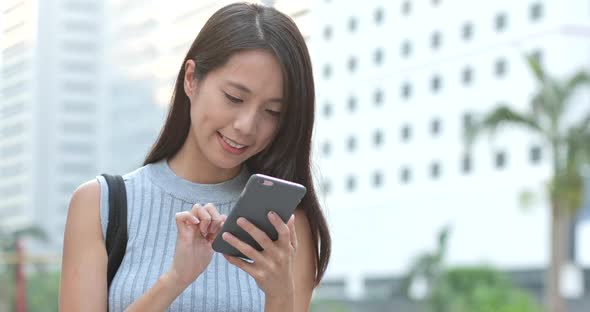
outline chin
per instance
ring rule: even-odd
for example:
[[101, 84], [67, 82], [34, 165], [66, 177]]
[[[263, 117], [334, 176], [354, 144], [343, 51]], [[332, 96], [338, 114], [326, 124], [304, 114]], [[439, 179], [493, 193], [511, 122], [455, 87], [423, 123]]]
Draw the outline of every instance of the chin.
[[235, 160], [227, 159], [217, 159], [217, 161], [212, 161], [212, 162], [217, 168], [227, 170], [233, 169], [242, 165], [245, 161], [246, 160], [239, 160], [233, 159]]

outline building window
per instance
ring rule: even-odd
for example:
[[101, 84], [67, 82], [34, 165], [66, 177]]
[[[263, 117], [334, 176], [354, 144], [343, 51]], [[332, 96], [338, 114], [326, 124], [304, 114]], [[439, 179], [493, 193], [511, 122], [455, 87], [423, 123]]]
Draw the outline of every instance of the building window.
[[472, 160], [470, 155], [464, 155], [461, 161], [461, 170], [463, 174], [467, 174], [471, 172], [472, 168]]
[[535, 164], [535, 165], [540, 163], [542, 156], [542, 151], [540, 146], [534, 146], [530, 148], [529, 155], [529, 159], [531, 163], [531, 164]]
[[19, 122], [18, 122], [6, 125], [6, 124], [2, 127], [0, 127], [0, 138], [11, 138], [22, 134], [26, 131], [25, 124], [21, 121]]
[[383, 97], [384, 99], [383, 91], [380, 89], [379, 89], [374, 92], [374, 102], [376, 106], [381, 106], [383, 103]]
[[473, 79], [473, 69], [472, 71], [471, 67], [467, 67], [465, 68], [464, 68], [461, 74], [461, 78], [463, 85], [471, 85], [471, 83]]
[[430, 165], [430, 175], [432, 179], [437, 179], [440, 177], [441, 171], [440, 164], [437, 162], [435, 162]]
[[496, 77], [501, 78], [505, 76], [507, 71], [507, 63], [505, 59], [499, 59], [495, 62], [494, 69]]
[[26, 48], [25, 43], [22, 41], [14, 44], [2, 50], [2, 58], [7, 59], [15, 56], [19, 56], [24, 54]]
[[497, 169], [501, 169], [505, 168], [506, 164], [506, 153], [502, 151], [498, 151], [500, 152], [496, 152], [495, 157], [495, 166]]
[[374, 55], [374, 61], [375, 65], [381, 65], [383, 62], [383, 50], [380, 48], [379, 48], [375, 50]]
[[352, 32], [356, 31], [357, 27], [358, 27], [358, 23], [356, 18], [352, 17], [351, 17], [348, 22], [348, 28], [350, 32]]
[[381, 146], [383, 143], [383, 134], [381, 130], [377, 130], [374, 132], [373, 139], [374, 145], [377, 147]]
[[329, 103], [325, 103], [323, 107], [323, 114], [325, 118], [329, 118], [332, 114], [333, 113], [332, 104], [328, 102]]
[[401, 53], [402, 57], [406, 58], [409, 57], [412, 51], [412, 47], [410, 42], [408, 41], [410, 40], [406, 40], [402, 43], [401, 48]]
[[356, 70], [357, 66], [357, 59], [354, 57], [350, 57], [348, 61], [348, 68], [350, 72], [354, 72]]
[[411, 170], [407, 167], [405, 167], [401, 169], [400, 174], [400, 181], [403, 183], [401, 184], [406, 184], [410, 182], [412, 177], [411, 176]]
[[322, 192], [324, 195], [328, 195], [331, 191], [331, 182], [328, 180], [327, 180], [323, 182], [321, 186]]
[[410, 14], [411, 12], [411, 2], [409, 1], [404, 1], [402, 4], [401, 10], [403, 15], [406, 16]]
[[379, 171], [375, 171], [373, 175], [373, 183], [374, 187], [381, 187], [383, 184], [383, 176], [381, 172]]
[[323, 70], [323, 74], [325, 79], [329, 79], [331, 77], [332, 73], [332, 69], [330, 65], [329, 64], [325, 64]]
[[374, 15], [375, 23], [378, 25], [382, 24], [382, 23], [384, 19], [384, 12], [383, 8], [378, 8], [377, 10], [376, 8]]
[[402, 98], [407, 100], [408, 99], [411, 97], [412, 93], [412, 88], [410, 84], [411, 83], [406, 82], [402, 85], [401, 92]]
[[430, 131], [433, 136], [437, 136], [440, 133], [441, 129], [441, 123], [439, 119], [437, 118], [436, 118], [432, 120], [430, 128]]
[[433, 6], [437, 6], [439, 5], [441, 1], [439, 0], [431, 0], [431, 2]]
[[536, 21], [540, 20], [543, 16], [543, 7], [541, 3], [538, 2], [531, 5], [529, 9], [529, 17], [531, 21]]
[[62, 104], [63, 110], [70, 113], [91, 113], [95, 112], [96, 108], [96, 103], [87, 101], [86, 101], [65, 100]]
[[473, 24], [469, 22], [466, 22], [462, 27], [462, 37], [464, 41], [469, 41], [473, 36]]
[[348, 191], [352, 192], [353, 191], [356, 189], [356, 180], [354, 176], [349, 176], [347, 179], [346, 186]]
[[324, 155], [325, 156], [331, 155], [330, 154], [332, 149], [331, 146], [330, 142], [324, 142], [322, 147], [322, 151]]
[[355, 138], [356, 137], [350, 136], [347, 141], [347, 147], [349, 151], [350, 152], [354, 152], [357, 146], [357, 142]]
[[501, 32], [505, 30], [507, 26], [507, 15], [504, 13], [498, 13], [495, 18], [495, 28], [497, 32]]
[[350, 112], [354, 112], [356, 110], [357, 106], [357, 101], [356, 97], [352, 96], [348, 98], [348, 108]]
[[431, 35], [431, 48], [435, 50], [436, 50], [440, 47], [441, 43], [441, 36], [440, 32], [436, 31]]
[[405, 125], [402, 129], [401, 133], [402, 141], [405, 142], [409, 141], [411, 138], [412, 133], [411, 128], [409, 125]]
[[323, 35], [325, 40], [327, 41], [331, 39], [332, 37], [332, 28], [331, 26], [327, 26], [324, 28]]
[[440, 77], [441, 76], [435, 75], [431, 80], [431, 89], [433, 93], [438, 93], [436, 92], [440, 91], [442, 85], [442, 81]]

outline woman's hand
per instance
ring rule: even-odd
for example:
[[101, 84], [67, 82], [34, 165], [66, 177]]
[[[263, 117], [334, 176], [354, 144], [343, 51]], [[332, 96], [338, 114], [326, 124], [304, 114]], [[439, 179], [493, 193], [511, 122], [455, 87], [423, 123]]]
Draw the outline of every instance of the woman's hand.
[[227, 217], [226, 215], [220, 215], [214, 205], [209, 203], [204, 206], [198, 204], [194, 205], [191, 211], [185, 211], [176, 214], [176, 221], [178, 232], [173, 263], [168, 273], [174, 282], [186, 287], [192, 283], [206, 268], [213, 257], [212, 242], [216, 236]]
[[278, 299], [293, 298], [294, 283], [293, 274], [293, 267], [294, 259], [297, 248], [297, 240], [293, 214], [286, 224], [285, 224], [277, 214], [273, 212], [269, 212], [268, 217], [270, 221], [274, 226], [278, 234], [278, 239], [273, 242], [266, 233], [261, 230], [244, 218], [239, 218], [236, 223], [256, 240], [259, 245], [264, 249], [261, 252], [227, 232], [222, 234], [222, 238], [252, 260], [253, 264], [240, 258], [226, 255], [223, 256], [231, 263], [245, 271], [255, 279], [259, 287], [265, 292], [265, 296], [269, 299]]

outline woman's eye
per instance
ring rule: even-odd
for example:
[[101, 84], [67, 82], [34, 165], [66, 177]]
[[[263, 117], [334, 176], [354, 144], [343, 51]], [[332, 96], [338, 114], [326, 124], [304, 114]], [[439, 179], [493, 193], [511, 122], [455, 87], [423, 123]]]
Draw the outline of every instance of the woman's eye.
[[275, 117], [279, 117], [281, 113], [280, 111], [266, 110], [271, 116]]
[[234, 97], [228, 94], [229, 93], [224, 93], [226, 98], [232, 102], [235, 103], [239, 103], [243, 102], [243, 100], [236, 97]]

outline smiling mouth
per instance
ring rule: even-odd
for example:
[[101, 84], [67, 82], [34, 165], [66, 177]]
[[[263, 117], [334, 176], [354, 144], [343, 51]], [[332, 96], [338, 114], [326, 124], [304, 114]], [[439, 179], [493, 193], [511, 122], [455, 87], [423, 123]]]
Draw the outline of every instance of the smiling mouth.
[[219, 131], [218, 134], [225, 143], [226, 143], [233, 148], [238, 149], [243, 149], [249, 146], [242, 144], [240, 144], [238, 143], [221, 134]]

